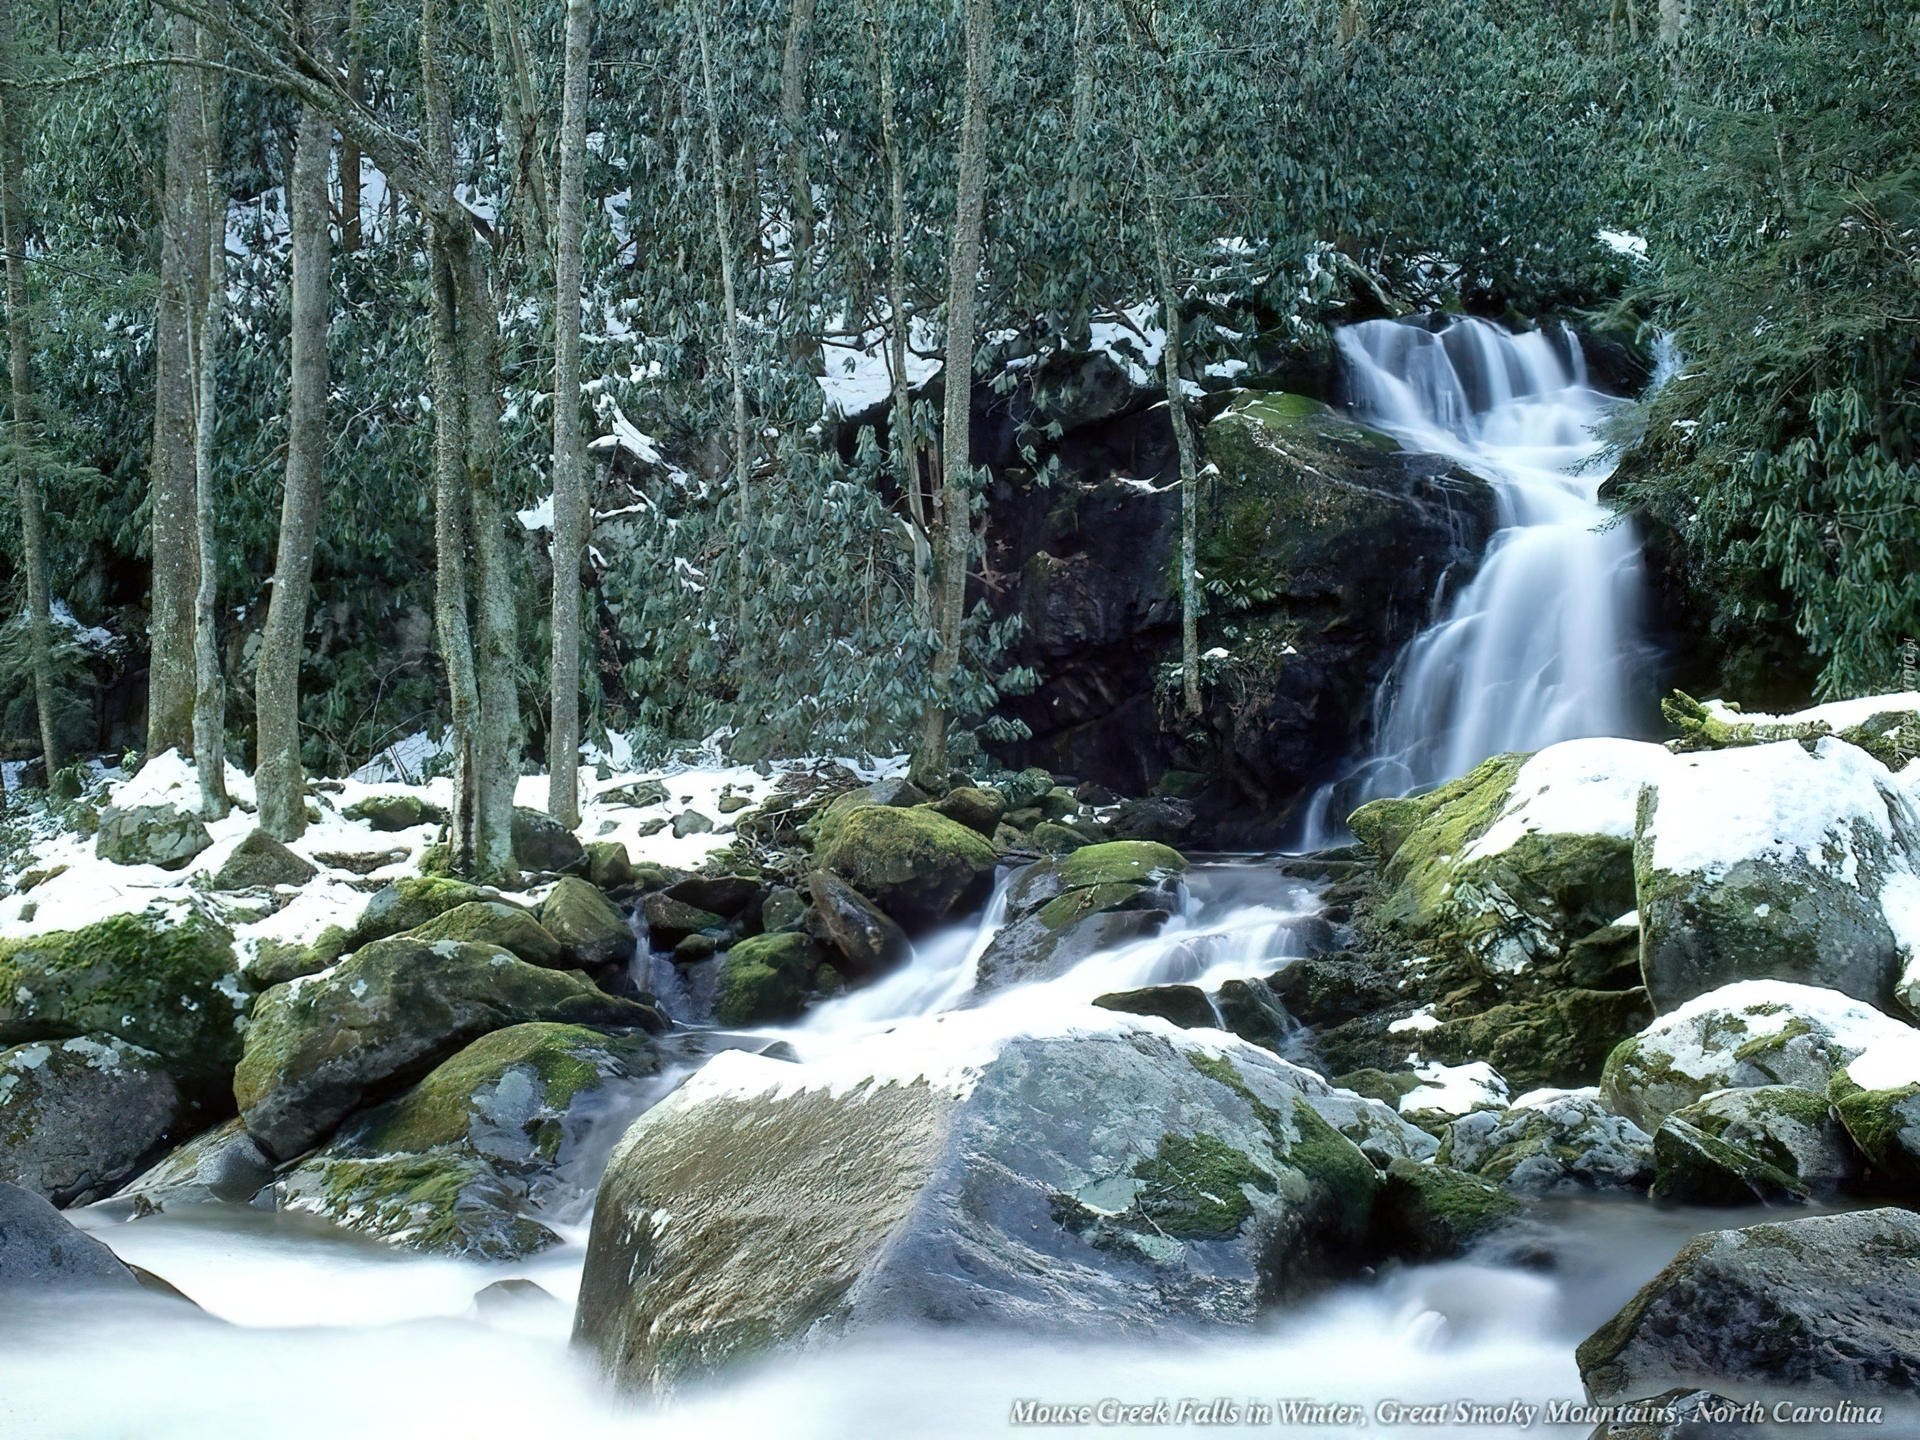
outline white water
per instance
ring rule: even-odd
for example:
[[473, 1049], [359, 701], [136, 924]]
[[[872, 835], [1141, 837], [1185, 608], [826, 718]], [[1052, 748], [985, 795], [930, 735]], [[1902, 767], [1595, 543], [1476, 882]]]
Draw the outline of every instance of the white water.
[[1365, 800], [1423, 789], [1465, 773], [1488, 756], [1576, 738], [1635, 734], [1642, 570], [1637, 538], [1596, 499], [1608, 471], [1595, 430], [1614, 401], [1590, 387], [1579, 342], [1571, 332], [1514, 334], [1485, 321], [1463, 317], [1437, 333], [1396, 321], [1369, 321], [1338, 332], [1354, 413], [1416, 450], [1442, 454], [1491, 482], [1498, 498], [1500, 524], [1472, 581], [1455, 595], [1437, 595], [1438, 617], [1402, 653], [1377, 699], [1373, 755], [1316, 797], [1306, 828], [1309, 849], [1342, 836], [1344, 815]]
[[[1331, 1402], [1576, 1399], [1581, 1393], [1571, 1352], [1703, 1223], [1627, 1200], [1550, 1206], [1544, 1243], [1557, 1257], [1552, 1273], [1465, 1262], [1391, 1269], [1240, 1335], [1089, 1346], [979, 1332], [903, 1333], [776, 1361], [658, 1406], [619, 1400], [567, 1347], [571, 1303], [578, 1286], [586, 1217], [570, 1214], [569, 1244], [516, 1265], [490, 1265], [410, 1255], [302, 1217], [214, 1204], [121, 1224], [87, 1211], [75, 1217], [130, 1260], [161, 1274], [205, 1307], [208, 1319], [159, 1302], [105, 1312], [70, 1307], [0, 1313], [0, 1436], [233, 1440], [271, 1432], [278, 1440], [560, 1433], [573, 1440], [616, 1435], [711, 1440], [866, 1436], [942, 1440], [1002, 1433], [1015, 1398], [1060, 1402], [1311, 1398]], [[1004, 884], [981, 921], [931, 938], [904, 969], [878, 985], [817, 1008], [800, 1025], [766, 1032], [817, 1063], [853, 1046], [933, 1050], [960, 1032], [1009, 1035], [1028, 1025], [1125, 1022], [1087, 1002], [1107, 990], [1182, 979], [1211, 987], [1228, 978], [1264, 975], [1330, 940], [1312, 888], [1257, 862], [1195, 867], [1178, 913], [1160, 936], [1092, 957], [1065, 975], [971, 1003], [974, 967], [1004, 917]], [[502, 1315], [477, 1309], [475, 1292], [506, 1276], [534, 1279], [558, 1302]], [[1328, 1431], [1293, 1426], [1289, 1435], [1402, 1433], [1369, 1425]], [[1513, 1434], [1512, 1428], [1452, 1425], [1448, 1435]], [[1708, 1227], [1737, 1218], [1708, 1212]]]

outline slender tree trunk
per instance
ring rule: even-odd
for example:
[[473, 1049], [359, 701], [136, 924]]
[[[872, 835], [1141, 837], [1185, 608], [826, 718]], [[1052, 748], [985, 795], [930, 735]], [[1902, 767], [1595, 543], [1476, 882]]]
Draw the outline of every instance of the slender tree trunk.
[[796, 278], [809, 264], [814, 241], [815, 220], [806, 152], [808, 106], [807, 85], [817, 0], [792, 0], [789, 25], [783, 58], [781, 111], [787, 146], [786, 160], [791, 199], [792, 249]]
[[554, 235], [550, 191], [538, 115], [524, 49], [508, 0], [486, 0], [497, 88], [505, 118], [513, 165], [513, 192], [523, 225], [531, 229], [523, 244], [529, 259], [546, 248]]
[[[28, 593], [27, 622], [31, 669], [45, 767], [49, 780], [66, 762], [58, 729], [52, 659], [52, 631], [44, 517], [39, 477], [32, 458], [34, 419], [30, 330], [24, 250], [26, 234], [22, 188], [25, 89], [0, 90], [0, 243], [4, 244], [13, 451]], [[15, 36], [11, 0], [0, 0], [0, 62], [13, 71]]]
[[1194, 440], [1182, 394], [1182, 314], [1173, 273], [1163, 197], [1157, 171], [1147, 162], [1148, 208], [1166, 337], [1162, 354], [1167, 401], [1178, 454], [1182, 498], [1181, 589], [1182, 684], [1184, 708], [1189, 715], [1198, 715], [1201, 708], [1198, 655], [1197, 620], [1201, 606], [1197, 573], [1198, 482]]
[[749, 428], [744, 383], [744, 368], [735, 280], [731, 209], [727, 197], [704, 0], [699, 0], [695, 14], [707, 116], [717, 243], [720, 251], [727, 359], [733, 394], [735, 483], [740, 527], [740, 553], [736, 573], [742, 632], [745, 628], [746, 598], [753, 545], [753, 520], [749, 478]]
[[1095, 7], [1099, 0], [1073, 0], [1073, 83], [1070, 114], [1070, 131], [1072, 150], [1076, 160], [1069, 188], [1070, 205], [1077, 212], [1085, 208], [1090, 193], [1081, 162], [1092, 120], [1094, 96]]
[[195, 599], [198, 587], [194, 469], [195, 352], [194, 319], [201, 313], [206, 287], [205, 155], [200, 113], [203, 73], [193, 66], [197, 58], [196, 26], [176, 17], [173, 27], [173, 56], [168, 106], [161, 272], [155, 331], [156, 407], [151, 474], [151, 603], [147, 746], [150, 754], [173, 748], [189, 754], [193, 744]]
[[[256, 672], [258, 822], [264, 832], [282, 842], [298, 838], [305, 830], [305, 782], [299, 732], [299, 679], [307, 621], [314, 550], [324, 490], [324, 464], [328, 435], [330, 279], [327, 174], [333, 127], [328, 116], [311, 106], [302, 109], [289, 188], [292, 242], [291, 349], [287, 461], [274, 577]], [[350, 173], [342, 146], [342, 192], [357, 201], [356, 176]], [[325, 31], [309, 40], [324, 47]]]
[[935, 504], [936, 528], [944, 533], [935, 600], [939, 645], [933, 664], [934, 703], [926, 711], [915, 769], [939, 783], [948, 773], [947, 730], [953, 714], [953, 683], [961, 661], [968, 563], [972, 546], [970, 429], [976, 298], [981, 262], [986, 162], [987, 90], [992, 57], [993, 0], [968, 0], [966, 11], [966, 60], [964, 106], [957, 160], [956, 206], [946, 333], [942, 485]]
[[[339, 163], [341, 195], [341, 248], [344, 253], [356, 252], [362, 245], [361, 197], [362, 191], [362, 159], [360, 147], [351, 136], [342, 132]], [[364, 76], [364, 52], [361, 40], [361, 28], [364, 0], [348, 0], [349, 11], [347, 41], [348, 57], [346, 84], [348, 94], [355, 102], [363, 98]]]
[[906, 212], [904, 171], [899, 150], [892, 50], [891, 8], [885, 17], [878, 16], [870, 3], [869, 19], [874, 29], [880, 84], [880, 109], [890, 197], [888, 300], [889, 314], [889, 356], [893, 397], [891, 428], [897, 482], [908, 502], [913, 560], [913, 618], [916, 629], [924, 632], [932, 627], [931, 580], [932, 556], [917, 446], [914, 441], [907, 361], [911, 324], [906, 301]]
[[[225, 782], [225, 690], [218, 647], [216, 497], [213, 469], [213, 440], [216, 417], [217, 360], [225, 303], [225, 189], [222, 180], [222, 82], [216, 75], [202, 75], [200, 115], [204, 172], [201, 178], [206, 215], [205, 236], [208, 279], [196, 347], [197, 392], [194, 421], [195, 528], [198, 571], [194, 612], [195, 698], [193, 712], [194, 752], [202, 816], [221, 819], [232, 809]], [[203, 28], [197, 34], [202, 60], [214, 61], [223, 47]]]
[[[468, 608], [467, 554], [469, 527], [464, 389], [460, 361], [460, 294], [469, 236], [454, 232], [460, 220], [429, 216], [432, 321], [431, 384], [435, 422], [434, 453], [436, 516], [436, 626], [448, 685], [454, 800], [449, 831], [452, 867], [466, 874], [475, 872], [480, 850], [479, 696]], [[427, 129], [428, 162], [437, 186], [450, 186], [453, 167], [450, 111], [440, 68], [440, 33], [444, 20], [444, 0], [423, 0], [422, 63]]]
[[588, 502], [580, 424], [579, 342], [582, 274], [582, 194], [585, 153], [589, 29], [592, 15], [592, 0], [568, 0], [566, 14], [565, 69], [556, 232], [555, 350], [553, 471], [554, 499], [549, 813], [569, 829], [579, 824], [578, 772], [581, 623], [580, 557], [586, 541]]

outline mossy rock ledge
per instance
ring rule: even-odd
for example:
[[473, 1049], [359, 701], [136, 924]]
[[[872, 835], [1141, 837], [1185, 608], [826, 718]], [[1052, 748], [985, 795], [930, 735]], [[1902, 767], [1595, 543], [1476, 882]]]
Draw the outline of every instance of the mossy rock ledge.
[[816, 865], [840, 876], [911, 934], [922, 933], [948, 920], [957, 919], [983, 902], [990, 889], [997, 858], [992, 845], [978, 833], [930, 809], [867, 804], [848, 810], [814, 852]]
[[1336, 1124], [1355, 1105], [1313, 1074], [1251, 1049], [1227, 1058], [1141, 1033], [1006, 1040], [961, 1096], [944, 1083], [883, 1079], [839, 1091], [807, 1067], [741, 1055], [726, 1057], [727, 1083], [693, 1082], [639, 1118], [616, 1149], [599, 1190], [574, 1335], [619, 1385], [664, 1390], [783, 1348], [870, 1326], [952, 1321], [1045, 1330], [1051, 1336], [1169, 1335], [1199, 1327], [1245, 1330], [1269, 1302], [1296, 1296], [1366, 1263], [1378, 1171]]
[[352, 1110], [386, 1097], [486, 1033], [532, 1020], [659, 1032], [667, 1023], [653, 1007], [603, 994], [580, 974], [530, 966], [499, 946], [393, 937], [364, 946], [330, 970], [270, 990], [258, 999], [233, 1091], [249, 1130], [276, 1159], [291, 1159], [325, 1136]]

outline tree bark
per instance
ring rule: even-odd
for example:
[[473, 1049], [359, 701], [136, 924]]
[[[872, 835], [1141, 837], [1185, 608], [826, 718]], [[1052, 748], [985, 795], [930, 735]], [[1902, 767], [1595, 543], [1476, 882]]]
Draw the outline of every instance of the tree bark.
[[552, 205], [537, 107], [520, 34], [508, 0], [486, 0], [497, 87], [511, 149], [514, 199], [523, 226], [534, 232], [526, 236], [523, 248], [529, 260], [550, 245], [553, 235]]
[[[199, 113], [204, 170], [200, 179], [204, 197], [207, 283], [199, 324], [195, 358], [197, 389], [194, 418], [195, 533], [198, 571], [194, 608], [194, 669], [193, 742], [202, 817], [221, 819], [232, 809], [225, 782], [225, 692], [218, 647], [216, 497], [213, 469], [213, 439], [216, 416], [217, 361], [225, 298], [225, 189], [221, 179], [223, 86], [219, 75], [202, 74]], [[203, 27], [196, 36], [202, 61], [212, 61], [225, 48]]]
[[589, 30], [592, 22], [592, 0], [568, 0], [566, 12], [565, 67], [556, 232], [555, 348], [553, 473], [554, 496], [549, 814], [569, 829], [579, 825], [578, 764], [580, 740], [581, 554], [587, 538], [587, 498], [580, 421], [579, 343], [583, 257], [581, 208], [585, 154]]
[[147, 747], [149, 754], [171, 749], [190, 754], [193, 743], [195, 599], [198, 587], [194, 451], [195, 372], [193, 327], [205, 301], [207, 263], [204, 144], [200, 112], [203, 73], [193, 65], [197, 57], [196, 26], [176, 17], [173, 28], [171, 80], [168, 105], [160, 283], [155, 326], [156, 407], [151, 472], [151, 588]]
[[[13, 454], [28, 592], [27, 623], [30, 660], [44, 764], [49, 780], [66, 762], [57, 719], [57, 700], [53, 676], [49, 578], [40, 481], [32, 455], [35, 421], [25, 255], [26, 232], [22, 186], [25, 89], [8, 88], [0, 92], [0, 245], [4, 243]], [[0, 0], [0, 59], [13, 68], [15, 36], [11, 0]]]
[[813, 248], [815, 221], [806, 150], [808, 108], [807, 85], [817, 0], [792, 0], [789, 25], [783, 58], [781, 111], [787, 146], [786, 158], [791, 199], [792, 247], [796, 277], [806, 267]]
[[[299, 678], [307, 621], [314, 550], [324, 491], [324, 464], [328, 435], [330, 280], [328, 208], [328, 163], [334, 129], [327, 115], [310, 105], [301, 112], [289, 189], [292, 245], [289, 435], [275, 571], [256, 672], [256, 783], [259, 827], [272, 838], [290, 842], [306, 830], [305, 785], [299, 730]], [[348, 193], [347, 153], [342, 147], [343, 196]]]
[[972, 545], [970, 428], [976, 297], [981, 262], [986, 161], [987, 89], [992, 59], [993, 0], [967, 0], [964, 110], [957, 159], [956, 209], [950, 267], [945, 356], [942, 483], [934, 505], [936, 527], [943, 535], [935, 598], [939, 646], [933, 661], [934, 702], [926, 711], [915, 769], [939, 783], [948, 773], [947, 731], [954, 711], [953, 689], [963, 644], [967, 573]]
[[[342, 134], [339, 163], [341, 195], [341, 248], [344, 254], [360, 250], [363, 235], [361, 214], [362, 172], [360, 147], [350, 135]], [[349, 11], [347, 40], [348, 60], [345, 83], [347, 94], [356, 102], [362, 99], [364, 79], [364, 52], [361, 40], [361, 28], [364, 0], [347, 0]]]
[[880, 85], [880, 111], [890, 197], [888, 299], [889, 319], [889, 360], [893, 405], [890, 427], [897, 481], [909, 507], [913, 565], [913, 616], [915, 628], [923, 633], [932, 627], [931, 582], [932, 557], [917, 445], [914, 441], [907, 359], [911, 324], [906, 301], [906, 219], [905, 180], [897, 132], [897, 102], [893, 70], [891, 16], [881, 17], [869, 1], [869, 23], [873, 26]]
[[746, 598], [753, 545], [753, 520], [749, 479], [749, 431], [735, 278], [731, 210], [727, 197], [704, 0], [700, 0], [694, 12], [701, 59], [707, 117], [717, 244], [720, 251], [727, 361], [732, 387], [734, 422], [734, 468], [740, 551], [736, 570], [741, 629], [745, 628]]

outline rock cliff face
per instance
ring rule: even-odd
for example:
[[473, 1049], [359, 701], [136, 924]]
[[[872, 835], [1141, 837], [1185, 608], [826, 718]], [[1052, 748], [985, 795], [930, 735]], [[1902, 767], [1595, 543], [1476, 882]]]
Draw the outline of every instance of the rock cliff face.
[[1031, 729], [1033, 738], [1001, 748], [999, 758], [1016, 767], [1037, 765], [1139, 795], [1173, 768], [1206, 776], [1197, 796], [1200, 836], [1220, 845], [1270, 843], [1294, 829], [1302, 796], [1368, 737], [1373, 694], [1401, 648], [1427, 621], [1443, 578], [1450, 589], [1470, 576], [1497, 521], [1492, 488], [1437, 457], [1412, 454], [1314, 400], [1293, 394], [1241, 392], [1209, 400], [1216, 414], [1204, 430], [1198, 566], [1207, 598], [1201, 636], [1209, 700], [1198, 723], [1183, 723], [1168, 703], [1161, 669], [1179, 659], [1181, 496], [1167, 413], [1144, 392], [1135, 409], [1094, 414], [1062, 437], [1058, 450], [1071, 475], [1043, 485], [1004, 476], [995, 482], [988, 517], [984, 596], [1001, 614], [1018, 613], [1026, 621], [1019, 657], [1043, 676], [1038, 690], [1002, 706]]

